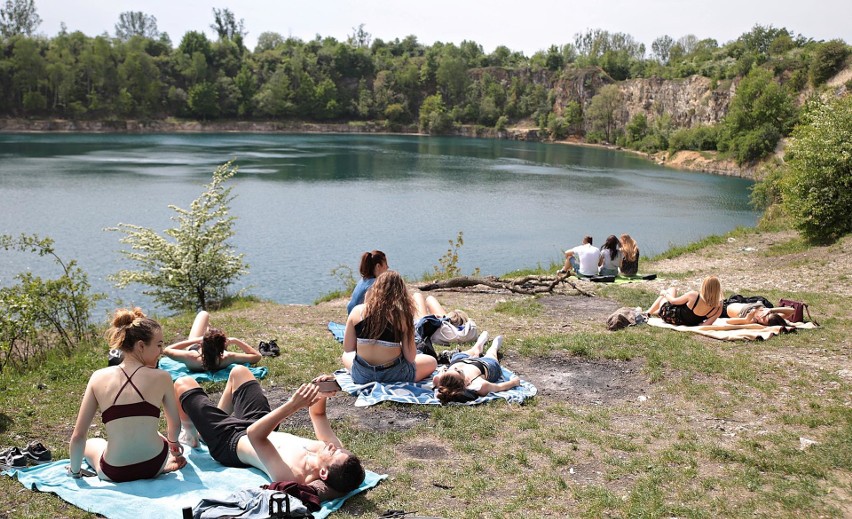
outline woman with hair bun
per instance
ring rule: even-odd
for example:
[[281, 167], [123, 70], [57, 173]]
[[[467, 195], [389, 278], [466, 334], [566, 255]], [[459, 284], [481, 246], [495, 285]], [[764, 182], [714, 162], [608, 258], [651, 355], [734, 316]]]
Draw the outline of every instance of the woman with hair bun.
[[[170, 345], [163, 350], [163, 354], [171, 359], [185, 364], [190, 371], [198, 372], [219, 370], [232, 364], [256, 363], [260, 361], [262, 357], [261, 353], [256, 349], [240, 339], [227, 336], [222, 330], [209, 327], [209, 313], [201, 310], [197, 315], [187, 339]], [[241, 351], [233, 352], [226, 349], [228, 345], [236, 345]]]
[[347, 306], [347, 314], [351, 314], [355, 306], [364, 303], [365, 295], [367, 291], [375, 282], [378, 276], [388, 270], [388, 265], [386, 255], [382, 251], [374, 250], [362, 254], [359, 270], [362, 277], [356, 285], [351, 295], [350, 301]]
[[[110, 347], [121, 350], [124, 358], [120, 364], [95, 371], [90, 378], [86, 388], [69, 445], [70, 461], [68, 472], [73, 477], [80, 478], [84, 458], [102, 480], [121, 482], [152, 478], [164, 473], [178, 470], [186, 464], [182, 447], [178, 441], [181, 425], [178, 408], [170, 375], [156, 367], [163, 345], [163, 335], [161, 327], [157, 322], [145, 316], [140, 308], [116, 310], [107, 336]], [[99, 408], [107, 438], [87, 438], [87, 433]], [[167, 433], [165, 437], [158, 432], [161, 407], [166, 411]]]

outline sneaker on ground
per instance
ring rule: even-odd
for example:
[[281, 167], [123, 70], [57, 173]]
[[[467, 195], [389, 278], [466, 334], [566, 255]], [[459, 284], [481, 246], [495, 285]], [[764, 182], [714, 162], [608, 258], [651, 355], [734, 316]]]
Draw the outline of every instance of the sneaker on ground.
[[52, 460], [52, 452], [44, 446], [41, 442], [34, 441], [29, 443], [22, 453], [26, 456], [28, 462], [34, 464], [39, 464], [48, 462]]

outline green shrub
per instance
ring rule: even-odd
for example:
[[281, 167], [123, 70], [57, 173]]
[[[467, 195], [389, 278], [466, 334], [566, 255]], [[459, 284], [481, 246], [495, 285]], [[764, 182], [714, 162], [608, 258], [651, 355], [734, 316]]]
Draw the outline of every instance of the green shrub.
[[95, 333], [89, 319], [93, 306], [105, 296], [98, 293], [92, 294], [86, 273], [79, 268], [74, 260], [66, 263], [55, 253], [52, 239], [23, 235], [17, 238], [3, 234], [0, 238], [0, 248], [36, 254], [41, 257], [50, 256], [62, 270], [62, 275], [54, 279], [44, 279], [29, 272], [21, 273], [15, 276], [19, 283], [0, 288], [0, 346], [0, 374], [7, 363], [21, 367], [31, 359], [40, 358], [49, 350], [58, 349], [68, 355], [84, 341], [93, 339]]
[[718, 149], [730, 155], [740, 164], [756, 160], [774, 151], [780, 137], [787, 134], [795, 119], [796, 112], [789, 92], [775, 80], [771, 72], [761, 68], [754, 68], [739, 84], [736, 94], [724, 119], [719, 137]]
[[810, 102], [800, 124], [795, 130], [789, 147], [788, 162], [790, 173], [783, 183], [784, 206], [793, 217], [794, 224], [809, 241], [817, 243], [830, 243], [852, 231], [852, 219], [849, 214], [852, 207], [852, 96], [827, 101], [815, 100]]
[[208, 309], [209, 305], [223, 301], [228, 296], [227, 288], [248, 270], [241, 254], [235, 254], [228, 240], [234, 235], [233, 226], [236, 217], [229, 215], [229, 204], [232, 199], [231, 188], [224, 188], [223, 183], [237, 173], [232, 161], [219, 166], [214, 172], [212, 180], [200, 197], [193, 201], [189, 210], [173, 206], [168, 206], [179, 214], [172, 219], [179, 221], [179, 227], [164, 231], [171, 241], [151, 229], [123, 223], [107, 230], [124, 232], [122, 243], [129, 245], [130, 250], [120, 251], [139, 266], [139, 270], [122, 270], [110, 277], [119, 288], [135, 283], [151, 287], [142, 292], [151, 296], [164, 305], [175, 310]]
[[670, 151], [689, 150], [704, 151], [717, 150], [719, 135], [719, 126], [713, 125], [710, 126], [700, 125], [690, 128], [685, 128], [677, 130], [670, 135], [668, 148]]
[[811, 84], [815, 86], [821, 85], [837, 73], [844, 63], [849, 53], [849, 47], [841, 40], [832, 40], [818, 46], [811, 61], [809, 69]]
[[786, 169], [781, 167], [776, 164], [772, 164], [765, 167], [761, 173], [763, 177], [751, 187], [750, 202], [755, 209], [764, 210], [772, 206], [780, 204], [783, 200], [783, 192], [782, 183], [787, 173]]
[[497, 120], [494, 127], [498, 131], [505, 131], [507, 127], [508, 123], [508, 117], [504, 115], [501, 115]]
[[408, 116], [405, 109], [402, 104], [398, 103], [391, 103], [385, 108], [384, 115], [387, 120], [393, 123], [404, 123], [408, 122]]

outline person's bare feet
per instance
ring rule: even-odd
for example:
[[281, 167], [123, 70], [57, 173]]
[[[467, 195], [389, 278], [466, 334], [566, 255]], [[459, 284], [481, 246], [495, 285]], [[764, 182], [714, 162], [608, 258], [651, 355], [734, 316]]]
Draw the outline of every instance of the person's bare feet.
[[488, 331], [483, 331], [479, 336], [476, 342], [473, 346], [469, 351], [471, 356], [476, 357], [481, 357], [482, 355], [484, 346], [487, 342], [489, 336]]
[[187, 463], [185, 456], [181, 455], [175, 457], [170, 454], [168, 460], [163, 468], [162, 473], [167, 473], [175, 471], [180, 469], [184, 467]]
[[503, 341], [503, 336], [499, 335], [495, 337], [490, 348], [486, 351], [485, 356], [489, 356], [499, 360], [500, 356], [499, 350], [501, 346]]
[[199, 440], [197, 431], [193, 425], [183, 422], [182, 425], [182, 429], [179, 438], [180, 443], [190, 446], [192, 448], [198, 447]]

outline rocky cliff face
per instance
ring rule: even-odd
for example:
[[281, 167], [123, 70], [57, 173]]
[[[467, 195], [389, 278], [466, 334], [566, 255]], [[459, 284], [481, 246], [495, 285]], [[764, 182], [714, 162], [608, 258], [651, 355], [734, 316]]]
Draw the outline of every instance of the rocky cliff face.
[[616, 83], [599, 68], [571, 70], [555, 83], [554, 113], [561, 114], [569, 102], [577, 102], [586, 110], [594, 97], [603, 86], [615, 83], [621, 92], [622, 104], [615, 114], [618, 126], [623, 127], [635, 114], [644, 113], [650, 121], [665, 114], [671, 117], [673, 124], [677, 127], [690, 127], [701, 124], [716, 124], [725, 116], [736, 87], [736, 83], [726, 83], [724, 87], [715, 86], [711, 79], [701, 76], [693, 76], [682, 79], [667, 80], [658, 78], [648, 78], [634, 79]]

